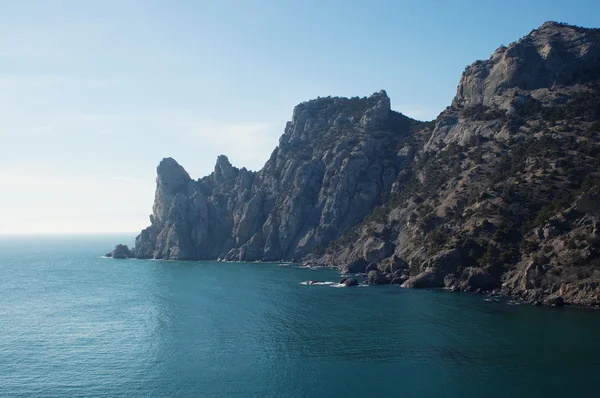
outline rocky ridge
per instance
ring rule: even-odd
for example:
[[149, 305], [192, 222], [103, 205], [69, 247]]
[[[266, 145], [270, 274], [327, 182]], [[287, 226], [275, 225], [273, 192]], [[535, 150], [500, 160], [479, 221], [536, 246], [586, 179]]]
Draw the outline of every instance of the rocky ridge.
[[254, 172], [234, 167], [225, 156], [219, 156], [212, 174], [194, 181], [174, 159], [162, 159], [157, 169], [157, 186], [150, 226], [136, 238], [135, 253], [140, 258], [191, 260], [196, 259], [220, 259], [229, 261], [282, 260], [300, 261], [340, 236], [339, 232], [357, 224], [391, 192], [396, 176], [413, 151], [409, 145], [411, 129], [422, 124], [390, 110], [390, 100], [384, 90], [365, 98], [321, 98], [298, 105], [276, 149], [261, 171]]
[[174, 159], [164, 159], [157, 168], [157, 188], [150, 226], [137, 237], [134, 252], [137, 258], [293, 261], [336, 266], [347, 272], [367, 273], [368, 283], [401, 283], [405, 287], [445, 287], [457, 290], [499, 290], [535, 303], [600, 305], [600, 89], [600, 30], [548, 22], [520, 40], [497, 50], [488, 60], [475, 62], [463, 72], [453, 103], [431, 123], [418, 122], [391, 110], [388, 95], [383, 90], [365, 98], [321, 98], [298, 105], [270, 159], [258, 173], [233, 167], [225, 156], [219, 156], [213, 174], [194, 181]]

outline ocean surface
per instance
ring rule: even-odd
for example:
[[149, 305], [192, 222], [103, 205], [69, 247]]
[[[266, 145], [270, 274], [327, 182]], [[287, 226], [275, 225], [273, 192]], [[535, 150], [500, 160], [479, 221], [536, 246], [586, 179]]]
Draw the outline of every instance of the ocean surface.
[[100, 257], [118, 242], [131, 243], [131, 236], [66, 236], [58, 237], [0, 237], [0, 397], [63, 397], [86, 396], [119, 397], [375, 397], [600, 397], [600, 312], [594, 310], [541, 308], [484, 301], [485, 296], [436, 290], [408, 290], [393, 286], [336, 288], [331, 285], [302, 285], [305, 280], [338, 281], [339, 273], [328, 269], [317, 270], [278, 264], [115, 260]]

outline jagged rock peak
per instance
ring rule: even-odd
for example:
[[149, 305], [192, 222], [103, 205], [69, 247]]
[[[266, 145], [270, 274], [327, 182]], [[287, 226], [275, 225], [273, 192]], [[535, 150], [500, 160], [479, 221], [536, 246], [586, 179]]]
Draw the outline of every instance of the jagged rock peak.
[[507, 47], [503, 46], [497, 49], [489, 59], [484, 61], [477, 61], [465, 69], [457, 89], [457, 94], [453, 102], [453, 106], [470, 106], [482, 104], [487, 106], [496, 105], [502, 108], [505, 101], [498, 98], [506, 94], [511, 95], [516, 90], [527, 90], [550, 89], [554, 87], [595, 79], [600, 75], [597, 66], [600, 59], [600, 29], [588, 29], [555, 22], [546, 22], [542, 26], [516, 42], [512, 43]]
[[361, 97], [356, 96], [352, 98], [336, 96], [318, 97], [317, 98], [302, 102], [295, 107], [293, 114], [293, 121], [298, 117], [301, 112], [308, 109], [312, 110], [323, 109], [328, 109], [343, 108], [350, 103], [361, 104], [366, 108], [376, 105], [379, 101], [387, 99], [389, 101], [387, 93], [383, 88], [369, 96]]
[[599, 29], [589, 28], [584, 28], [579, 26], [573, 25], [566, 23], [554, 21], [545, 21], [539, 28], [535, 29], [530, 33], [533, 33], [542, 31], [555, 30], [568, 30], [585, 31], [583, 30], [590, 31], [594, 31]]
[[164, 189], [175, 189], [191, 180], [190, 176], [180, 164], [171, 157], [163, 158], [157, 167], [157, 182], [160, 182]]
[[192, 181], [189, 175], [182, 166], [177, 163], [173, 158], [168, 157], [162, 159], [157, 168], [155, 199], [153, 206], [153, 213], [151, 217], [151, 222], [163, 223], [167, 218], [171, 202], [177, 194], [187, 194], [189, 182]]
[[232, 165], [226, 155], [218, 155], [214, 171], [214, 178], [217, 183], [226, 182], [234, 178], [238, 175], [239, 169], [232, 166]]
[[323, 131], [330, 128], [347, 129], [376, 130], [384, 127], [389, 118], [390, 106], [390, 100], [384, 89], [367, 97], [321, 97], [301, 103], [294, 108], [292, 119], [286, 126], [285, 133], [280, 139], [280, 148], [286, 147], [289, 143], [293, 146], [303, 142], [307, 143], [314, 142], [314, 137], [311, 132]]
[[365, 114], [361, 120], [361, 124], [365, 129], [380, 127], [388, 121], [389, 117], [389, 113], [391, 109], [391, 105], [389, 97], [387, 95], [386, 91], [382, 89], [378, 92], [373, 94], [369, 99], [373, 99], [377, 100], [377, 104], [373, 107], [366, 111]]

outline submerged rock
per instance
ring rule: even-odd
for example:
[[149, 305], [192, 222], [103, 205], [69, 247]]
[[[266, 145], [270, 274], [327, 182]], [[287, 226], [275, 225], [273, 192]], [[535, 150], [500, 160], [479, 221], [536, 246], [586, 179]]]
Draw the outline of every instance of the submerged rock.
[[408, 263], [399, 257], [395, 255], [385, 260], [382, 264], [383, 271], [387, 273], [392, 273], [401, 272], [408, 269], [409, 267]]

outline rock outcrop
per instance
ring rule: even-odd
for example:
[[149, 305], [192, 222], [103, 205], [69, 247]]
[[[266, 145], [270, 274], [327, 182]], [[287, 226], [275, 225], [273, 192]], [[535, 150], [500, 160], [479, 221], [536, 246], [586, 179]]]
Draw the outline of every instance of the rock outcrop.
[[[395, 178], [406, 162], [406, 155], [398, 156], [398, 152], [409, 139], [411, 128], [422, 124], [390, 110], [390, 100], [384, 90], [365, 98], [322, 98], [300, 104], [294, 110], [292, 121], [288, 123], [277, 147], [261, 171], [254, 172], [232, 166], [226, 156], [218, 156], [213, 174], [194, 181], [173, 158], [163, 159], [157, 169], [157, 186], [150, 226], [137, 237], [135, 249], [139, 258], [174, 259], [218, 259], [240, 261], [302, 260], [312, 253], [321, 251], [343, 231], [357, 224], [377, 205], [390, 194]], [[377, 260], [389, 254], [389, 244], [373, 241], [367, 257]]]
[[344, 279], [340, 280], [339, 284], [344, 286], [347, 287], [358, 286], [359, 284], [356, 278], [342, 278]]
[[127, 245], [118, 244], [113, 250], [112, 252], [106, 254], [105, 256], [110, 258], [119, 259], [136, 258], [136, 257], [135, 253], [131, 250], [129, 249]]
[[549, 22], [515, 43], [499, 48], [487, 61], [477, 61], [465, 69], [452, 104], [432, 122], [418, 122], [392, 110], [385, 90], [364, 98], [320, 98], [297, 105], [271, 158], [258, 173], [233, 167], [225, 156], [219, 156], [213, 174], [194, 181], [172, 158], [163, 159], [158, 168], [157, 187], [150, 226], [137, 237], [134, 252], [138, 258], [302, 261], [316, 265], [332, 265], [351, 273], [368, 273], [369, 283], [392, 283], [410, 287], [450, 287], [454, 289], [492, 290], [502, 286], [506, 293], [534, 302], [557, 305], [566, 304], [600, 305], [600, 35], [600, 31]]

